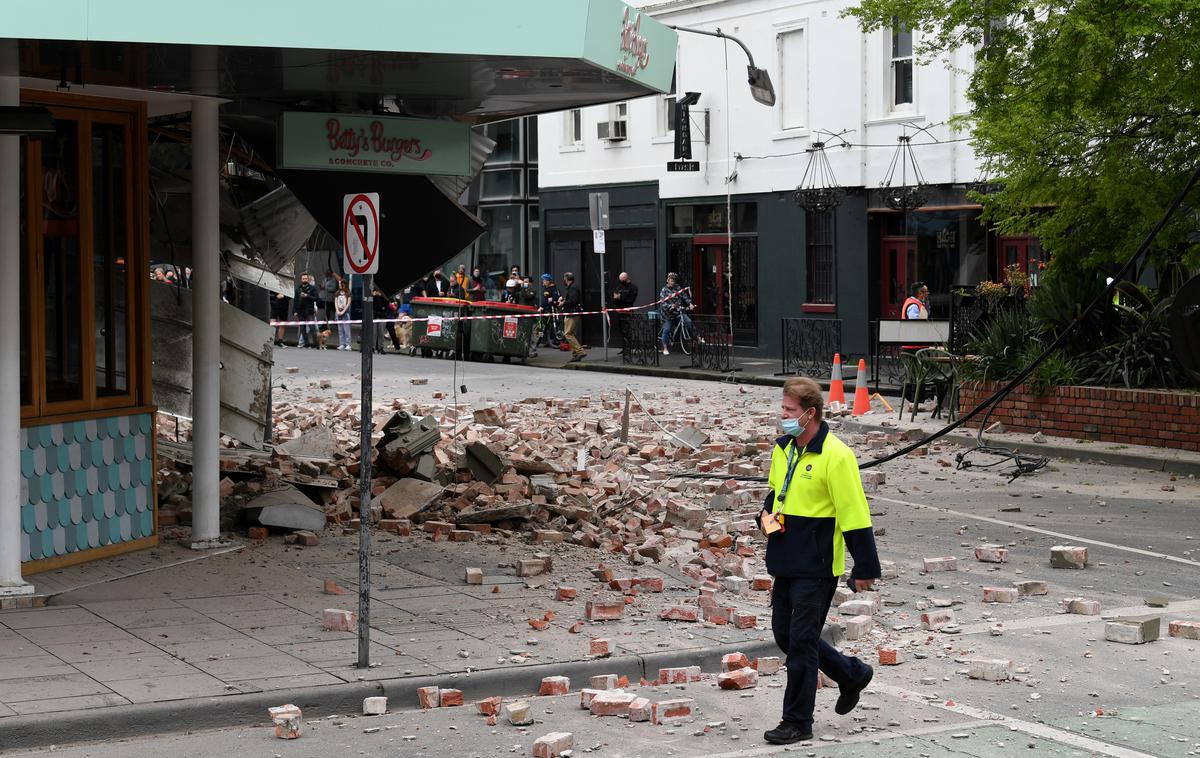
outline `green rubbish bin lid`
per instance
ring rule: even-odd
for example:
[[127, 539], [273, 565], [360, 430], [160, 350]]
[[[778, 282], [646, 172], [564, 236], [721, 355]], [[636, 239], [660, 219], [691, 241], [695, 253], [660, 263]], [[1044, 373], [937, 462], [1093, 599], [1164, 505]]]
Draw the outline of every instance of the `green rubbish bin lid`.
[[411, 299], [410, 303], [443, 305], [458, 306], [468, 305], [471, 301], [455, 298], [429, 297], [415, 297]]
[[479, 301], [471, 303], [472, 306], [478, 308], [486, 308], [500, 310], [506, 310], [514, 312], [521, 312], [525, 313], [536, 312], [537, 308], [533, 306], [514, 303], [510, 303], [495, 301]]

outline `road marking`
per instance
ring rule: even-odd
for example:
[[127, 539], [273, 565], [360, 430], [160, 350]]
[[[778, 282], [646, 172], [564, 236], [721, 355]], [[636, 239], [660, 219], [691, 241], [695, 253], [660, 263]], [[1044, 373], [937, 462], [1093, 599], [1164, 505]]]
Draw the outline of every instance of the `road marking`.
[[[1010, 620], [1003, 623], [1005, 631], [1011, 631], [1092, 623], [1106, 621], [1120, 616], [1144, 615], [1157, 611], [1167, 612], [1163, 609], [1151, 609], [1144, 605], [1105, 610], [1101, 616], [1091, 616], [1066, 614]], [[1200, 599], [1189, 601], [1171, 601], [1168, 612], [1176, 614], [1200, 610]], [[961, 626], [961, 634], [965, 635], [989, 632], [995, 621]]]
[[1096, 754], [1110, 756], [1114, 758], [1155, 758], [1154, 755], [1115, 745], [1065, 730], [996, 713], [977, 707], [960, 704], [948, 705], [941, 699], [930, 699], [920, 693], [885, 684], [872, 684], [868, 690], [907, 700], [918, 700], [928, 705], [950, 712], [968, 716], [990, 724], [1005, 726], [1030, 735], [1060, 743]]
[[934, 511], [956, 516], [1068, 540], [1076, 543], [1093, 545], [1137, 554], [1148, 557], [1159, 558], [1193, 567], [1200, 568], [1200, 561], [1195, 561], [1171, 555], [1068, 534], [1039, 528], [1001, 519], [973, 514], [932, 505], [918, 503], [876, 495], [871, 495], [870, 499], [903, 505], [919, 509]]
[[[831, 748], [834, 746], [880, 742], [884, 740], [921, 737], [949, 732], [962, 732], [988, 725], [969, 722], [956, 722], [947, 724], [904, 730], [881, 728], [876, 731], [849, 737], [839, 737], [836, 741], [828, 742], [817, 739], [812, 740], [809, 744], [813, 747]], [[786, 746], [764, 746], [717, 754], [706, 753], [704, 758], [748, 758], [752, 756], [772, 755], [795, 750], [807, 743], [797, 743]]]

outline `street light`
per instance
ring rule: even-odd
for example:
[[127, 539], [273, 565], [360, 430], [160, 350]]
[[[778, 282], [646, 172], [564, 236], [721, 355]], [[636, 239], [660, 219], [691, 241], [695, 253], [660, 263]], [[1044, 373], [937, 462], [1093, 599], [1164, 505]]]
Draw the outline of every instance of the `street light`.
[[776, 102], [776, 94], [767, 70], [755, 67], [753, 56], [749, 49], [742, 41], [737, 38], [723, 33], [719, 28], [714, 31], [679, 26], [669, 25], [672, 30], [699, 34], [731, 40], [741, 47], [747, 56], [749, 63], [747, 68], [748, 74], [748, 81], [753, 99], [769, 107], [774, 106]]

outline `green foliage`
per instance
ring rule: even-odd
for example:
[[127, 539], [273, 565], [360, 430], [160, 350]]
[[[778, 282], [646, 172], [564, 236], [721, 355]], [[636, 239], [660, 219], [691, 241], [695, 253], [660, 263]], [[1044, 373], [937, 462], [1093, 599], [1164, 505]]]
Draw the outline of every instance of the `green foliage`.
[[[890, 27], [894, 16], [918, 31], [916, 55], [928, 64], [968, 45], [976, 50], [969, 91], [974, 113], [960, 119], [960, 126], [970, 129], [976, 151], [1000, 189], [981, 197], [985, 219], [1007, 234], [1036, 234], [1056, 259], [1086, 269], [1127, 258], [1183, 185], [1200, 158], [1200, 68], [1195, 61], [1200, 45], [1200, 2], [1187, 0], [862, 0], [848, 11], [866, 32]], [[1149, 253], [1156, 265], [1183, 257], [1185, 264], [1200, 261], [1200, 247], [1189, 235], [1196, 223], [1191, 214], [1180, 213], [1162, 230]]]
[[1082, 370], [1086, 383], [1104, 386], [1121, 386], [1132, 389], [1149, 388], [1179, 388], [1191, 386], [1188, 376], [1175, 359], [1167, 319], [1173, 298], [1164, 298], [1151, 308], [1117, 306], [1118, 321], [1115, 336], [1106, 340], [1101, 346], [1082, 356]]
[[[1082, 371], [1080, 361], [1066, 357], [1062, 351], [1058, 351], [1048, 356], [1042, 363], [1038, 365], [1026, 383], [1030, 390], [1036, 395], [1048, 395], [1057, 387], [1079, 384]], [[1039, 343], [1031, 343], [1027, 348], [1026, 365], [1037, 358], [1044, 346]]]
[[[977, 356], [977, 360], [965, 362], [964, 371], [968, 378], [992, 381], [1006, 381], [1016, 377], [1041, 350], [1040, 330], [1035, 320], [1020, 308], [1000, 309], [968, 342], [968, 353]], [[1028, 352], [1033, 345], [1037, 350], [1030, 356]]]
[[[1106, 285], [1100, 275], [1085, 273], [1055, 261], [1029, 300], [1029, 312], [1051, 339], [1059, 337], [1093, 300], [1100, 296]], [[1114, 319], [1112, 309], [1103, 304], [1090, 313], [1069, 337], [1065, 347], [1070, 355], [1078, 355], [1094, 348], [1096, 337], [1111, 330]]]

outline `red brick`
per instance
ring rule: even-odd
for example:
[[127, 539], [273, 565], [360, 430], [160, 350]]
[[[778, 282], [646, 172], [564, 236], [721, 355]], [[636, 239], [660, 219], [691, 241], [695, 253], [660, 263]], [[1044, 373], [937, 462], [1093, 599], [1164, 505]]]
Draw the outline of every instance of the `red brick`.
[[573, 750], [573, 734], [563, 732], [552, 732], [535, 740], [532, 751], [533, 758], [557, 758], [565, 752]]
[[699, 620], [698, 612], [699, 608], [695, 606], [677, 605], [665, 607], [660, 612], [660, 620], [672, 620], [694, 622]]
[[440, 706], [440, 691], [438, 687], [433, 686], [423, 687], [417, 689], [420, 706], [423, 709], [436, 708]]
[[748, 666], [734, 671], [727, 671], [718, 675], [718, 684], [721, 689], [747, 689], [755, 687], [757, 683], [758, 672], [754, 669]]
[[609, 620], [615, 620], [619, 619], [623, 616], [625, 605], [625, 601], [587, 601], [585, 608], [585, 617], [588, 621]]
[[250, 540], [259, 541], [263, 541], [267, 539], [269, 535], [269, 530], [265, 527], [256, 526], [254, 527], [249, 527], [247, 531], [247, 536]]
[[679, 698], [655, 702], [651, 707], [651, 720], [655, 725], [660, 724], [666, 719], [690, 717], [695, 700], [688, 698]]
[[323, 612], [323, 628], [332, 631], [354, 632], [357, 628], [358, 616], [357, 612], [347, 610], [333, 609], [325, 609]]
[[589, 655], [597, 657], [607, 657], [611, 655], [610, 642], [608, 639], [600, 638], [595, 638], [590, 641], [589, 648]]
[[479, 714], [487, 716], [497, 716], [500, 712], [503, 700], [501, 696], [494, 696], [479, 701], [476, 703]]
[[567, 601], [576, 599], [579, 591], [573, 587], [561, 586], [557, 588], [556, 595], [556, 600], [561, 601]]
[[567, 694], [570, 688], [570, 682], [568, 677], [562, 676], [552, 676], [541, 679], [538, 695], [543, 696], [554, 696]]
[[658, 682], [662, 684], [673, 684], [686, 683], [700, 681], [701, 677], [701, 671], [699, 666], [689, 666], [687, 667], [663, 668], [659, 669]]
[[453, 689], [441, 689], [439, 692], [439, 707], [452, 707], [464, 705], [464, 698], [461, 690]]
[[898, 665], [904, 662], [903, 650], [893, 647], [880, 647], [878, 650], [878, 658], [880, 665]]

